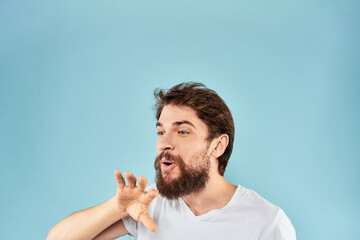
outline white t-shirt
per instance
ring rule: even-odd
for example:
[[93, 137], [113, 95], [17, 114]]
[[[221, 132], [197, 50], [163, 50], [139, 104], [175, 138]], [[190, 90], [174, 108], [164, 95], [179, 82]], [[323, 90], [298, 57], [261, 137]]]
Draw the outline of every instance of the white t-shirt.
[[[296, 233], [289, 219], [283, 211], [283, 210], [267, 201], [252, 190], [239, 186], [229, 203], [224, 207], [220, 209], [215, 209], [196, 217], [181, 197], [175, 200], [169, 200], [159, 195], [152, 203], [150, 208], [149, 213], [157, 225], [157, 232], [152, 232], [145, 228], [143, 224], [136, 221], [129, 217], [123, 219], [124, 224], [131, 237], [140, 240], [216, 240], [225, 239], [230, 240], [234, 239], [239, 240], [296, 240]], [[155, 188], [155, 184], [148, 188]]]

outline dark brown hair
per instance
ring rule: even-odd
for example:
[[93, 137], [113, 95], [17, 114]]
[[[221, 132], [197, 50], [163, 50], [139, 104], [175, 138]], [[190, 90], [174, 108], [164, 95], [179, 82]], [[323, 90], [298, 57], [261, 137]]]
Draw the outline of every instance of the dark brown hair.
[[189, 82], [185, 82], [177, 85], [168, 90], [161, 89], [157, 89], [153, 92], [156, 99], [155, 109], [156, 111], [156, 119], [159, 120], [163, 107], [169, 104], [191, 107], [196, 112], [198, 117], [208, 126], [209, 132], [207, 141], [210, 141], [222, 134], [227, 134], [229, 138], [229, 143], [224, 153], [218, 158], [219, 162], [219, 166], [218, 168], [219, 174], [223, 176], [229, 159], [232, 152], [234, 137], [234, 122], [230, 111], [225, 103], [216, 92], [207, 88], [203, 83]]

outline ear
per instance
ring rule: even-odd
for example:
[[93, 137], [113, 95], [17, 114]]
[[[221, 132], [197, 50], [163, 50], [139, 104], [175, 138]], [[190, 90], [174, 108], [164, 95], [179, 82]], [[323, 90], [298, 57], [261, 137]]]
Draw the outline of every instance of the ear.
[[225, 151], [227, 147], [229, 142], [229, 138], [227, 134], [223, 134], [218, 137], [214, 139], [213, 140], [215, 146], [212, 151], [212, 155], [216, 158], [220, 157]]

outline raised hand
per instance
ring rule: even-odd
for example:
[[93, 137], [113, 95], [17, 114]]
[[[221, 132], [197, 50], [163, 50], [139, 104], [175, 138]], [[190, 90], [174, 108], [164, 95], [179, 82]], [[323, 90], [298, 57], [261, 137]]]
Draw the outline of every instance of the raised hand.
[[115, 205], [116, 209], [123, 213], [125, 212], [131, 216], [135, 220], [143, 223], [146, 228], [153, 232], [156, 231], [157, 227], [154, 221], [150, 216], [148, 212], [150, 205], [154, 198], [158, 197], [158, 193], [154, 188], [148, 192], [144, 191], [147, 185], [147, 180], [144, 176], [140, 176], [138, 180], [138, 185], [136, 186], [137, 179], [133, 174], [129, 172], [125, 172], [125, 176], [128, 182], [128, 186], [126, 186], [125, 181], [122, 175], [119, 170], [115, 170], [115, 176], [118, 186]]

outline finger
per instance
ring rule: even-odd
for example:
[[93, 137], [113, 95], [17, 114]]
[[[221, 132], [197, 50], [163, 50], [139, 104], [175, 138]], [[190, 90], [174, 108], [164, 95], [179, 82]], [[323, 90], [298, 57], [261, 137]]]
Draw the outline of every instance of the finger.
[[128, 171], [126, 172], [125, 173], [125, 177], [127, 178], [128, 182], [128, 187], [132, 189], [136, 186], [136, 178], [133, 174]]
[[147, 205], [150, 205], [153, 200], [158, 196], [158, 192], [154, 189], [152, 189], [144, 195], [142, 199], [142, 202]]
[[141, 214], [140, 213], [139, 222], [142, 222], [146, 228], [152, 232], [155, 232], [157, 230], [157, 226], [153, 219], [149, 216], [148, 212], [145, 212]]
[[144, 176], [140, 176], [138, 179], [138, 190], [141, 192], [145, 191], [145, 189], [147, 185], [147, 180]]
[[117, 183], [119, 189], [123, 189], [125, 185], [125, 181], [122, 175], [118, 169], [116, 169], [114, 173]]

